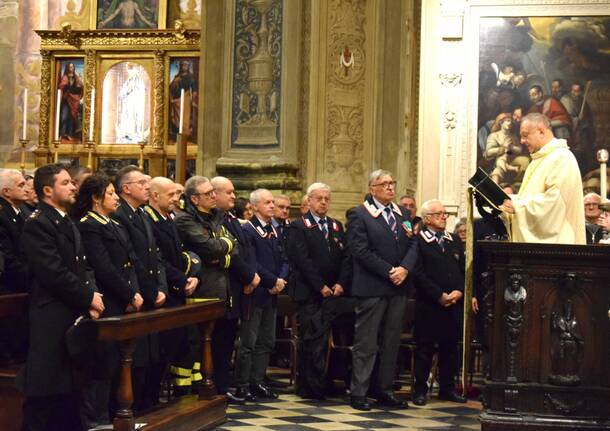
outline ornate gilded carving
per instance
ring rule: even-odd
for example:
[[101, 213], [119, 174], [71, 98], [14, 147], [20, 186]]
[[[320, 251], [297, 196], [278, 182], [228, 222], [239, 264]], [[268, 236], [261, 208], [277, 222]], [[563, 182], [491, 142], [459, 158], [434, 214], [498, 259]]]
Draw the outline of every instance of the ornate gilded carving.
[[39, 148], [44, 149], [48, 148], [49, 125], [51, 81], [51, 53], [45, 50], [41, 50], [42, 63], [41, 70], [41, 94], [39, 114], [40, 116], [39, 139]]
[[462, 73], [442, 73], [444, 74], [439, 74], [439, 78], [441, 82], [442, 85], [448, 87], [455, 87], [460, 84], [461, 84], [462, 80]]
[[65, 23], [60, 27], [62, 28], [59, 34], [60, 37], [65, 40], [67, 44], [71, 45], [79, 49], [81, 43], [80, 39], [72, 29], [72, 25], [69, 23]]
[[83, 131], [83, 135], [87, 140], [89, 136], [89, 130], [91, 126], [90, 116], [91, 110], [91, 94], [93, 89], [96, 88], [96, 52], [93, 50], [86, 50], [85, 73], [85, 91], [83, 109], [84, 124]]
[[155, 97], [154, 102], [154, 135], [152, 145], [154, 149], [163, 149], [164, 133], [164, 115], [165, 107], [164, 103], [165, 77], [165, 55], [164, 51], [158, 50], [155, 51], [154, 66], [154, 93]]
[[504, 292], [504, 299], [507, 312], [504, 318], [506, 327], [506, 331], [507, 365], [507, 382], [516, 382], [515, 369], [516, 358], [519, 350], [520, 343], [521, 331], [524, 321], [524, 309], [527, 297], [527, 292], [524, 286], [523, 276], [517, 273], [510, 274], [509, 283]]
[[80, 47], [85, 49], [98, 47], [124, 45], [137, 47], [155, 45], [162, 45], [171, 48], [182, 48], [195, 49], [199, 48], [200, 36], [200, 32], [193, 30], [185, 30], [183, 40], [176, 37], [176, 31], [170, 30], [127, 31], [115, 30], [110, 35], [108, 32], [71, 30], [69, 34], [56, 31], [48, 31], [36, 31], [37, 34], [41, 36], [41, 49], [54, 50], [69, 48], [74, 46], [72, 42], [76, 39], [79, 40]]
[[238, 0], [235, 27], [235, 58], [234, 71], [232, 144], [236, 146], [245, 145], [268, 146], [278, 146], [280, 108], [281, 48], [282, 0], [258, 0], [252, 1]]
[[[365, 49], [366, 36], [365, 27], [366, 19], [365, 0], [333, 0], [329, 3], [327, 62], [326, 66], [327, 74], [326, 109], [327, 113], [326, 126], [326, 138], [325, 171], [330, 176], [329, 180], [340, 184], [339, 188], [350, 190], [358, 187], [358, 183], [366, 167], [362, 163], [364, 143], [363, 126], [364, 114], [363, 116], [367, 57]], [[340, 60], [347, 46], [353, 59], [353, 67], [344, 68]]]
[[[584, 339], [580, 332], [580, 326], [574, 312], [572, 299], [567, 298], [561, 303], [559, 312], [555, 311], [551, 313], [551, 356], [552, 372], [549, 376], [549, 383], [561, 386], [575, 386], [581, 383], [579, 372], [582, 365], [584, 349]], [[576, 285], [577, 281], [575, 273], [569, 273], [564, 280], [563, 295], [568, 295], [578, 290]]]

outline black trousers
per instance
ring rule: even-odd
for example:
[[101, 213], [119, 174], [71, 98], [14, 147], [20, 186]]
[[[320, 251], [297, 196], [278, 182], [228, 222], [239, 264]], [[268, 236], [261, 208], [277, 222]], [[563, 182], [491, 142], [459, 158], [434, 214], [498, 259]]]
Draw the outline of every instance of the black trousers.
[[455, 387], [455, 379], [459, 369], [458, 340], [452, 337], [436, 337], [428, 336], [420, 333], [416, 338], [415, 363], [415, 376], [414, 393], [419, 394], [426, 394], [428, 390], [428, 385], [427, 383], [431, 369], [433, 357], [438, 345], [438, 376], [440, 392], [447, 393], [453, 391]]
[[344, 313], [354, 312], [354, 299], [345, 297], [330, 297], [325, 299], [313, 300], [298, 304], [298, 318], [301, 341], [299, 351], [299, 366], [297, 378], [297, 395], [306, 398], [321, 398], [325, 396], [326, 380], [326, 361], [329, 333], [333, 320], [338, 316]]
[[233, 354], [238, 326], [238, 320], [222, 318], [216, 321], [212, 335], [212, 342], [213, 380], [219, 395], [228, 392], [231, 381], [231, 359]]
[[31, 396], [26, 398], [23, 407], [23, 413], [24, 419], [22, 431], [80, 431], [83, 429], [80, 421], [78, 397], [74, 394], [70, 393], [50, 396]]

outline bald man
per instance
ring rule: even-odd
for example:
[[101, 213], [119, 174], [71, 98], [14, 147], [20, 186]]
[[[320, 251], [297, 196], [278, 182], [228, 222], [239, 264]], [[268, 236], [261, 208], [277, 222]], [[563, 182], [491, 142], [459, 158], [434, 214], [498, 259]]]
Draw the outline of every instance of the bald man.
[[[156, 243], [160, 249], [163, 260], [168, 289], [168, 295], [166, 301], [166, 306], [176, 306], [185, 304], [185, 298], [190, 297], [198, 286], [199, 279], [185, 274], [188, 263], [184, 254], [178, 231], [171, 215], [177, 206], [179, 197], [175, 183], [166, 177], [155, 177], [150, 183], [149, 204], [144, 207], [155, 237]], [[185, 369], [190, 374], [195, 361], [189, 343], [188, 334], [189, 328], [179, 328], [161, 334], [161, 342], [166, 352], [165, 359], [169, 362], [176, 394], [183, 395], [190, 393], [191, 383], [190, 379], [185, 379], [180, 369]]]

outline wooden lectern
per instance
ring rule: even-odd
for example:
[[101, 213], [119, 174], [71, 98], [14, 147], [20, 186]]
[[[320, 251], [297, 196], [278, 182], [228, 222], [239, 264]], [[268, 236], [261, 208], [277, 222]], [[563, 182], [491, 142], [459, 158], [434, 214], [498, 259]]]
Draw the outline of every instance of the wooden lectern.
[[480, 245], [489, 262], [490, 274], [487, 284], [485, 324], [487, 341], [489, 345], [489, 366], [486, 372], [483, 402], [484, 412], [481, 416], [482, 430], [506, 431], [521, 430], [610, 430], [610, 246], [579, 246], [481, 241]]

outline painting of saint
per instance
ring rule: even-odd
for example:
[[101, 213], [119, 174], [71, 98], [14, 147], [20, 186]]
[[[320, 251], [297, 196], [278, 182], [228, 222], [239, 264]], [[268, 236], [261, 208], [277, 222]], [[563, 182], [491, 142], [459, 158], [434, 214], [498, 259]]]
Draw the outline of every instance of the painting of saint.
[[141, 64], [132, 62], [122, 62], [113, 66], [107, 73], [104, 79], [103, 88], [102, 107], [104, 115], [102, 117], [102, 143], [136, 144], [148, 141], [151, 123], [151, 80], [145, 68]]
[[198, 82], [199, 60], [196, 58], [173, 58], [170, 63], [169, 107], [169, 116], [168, 127], [170, 141], [176, 141], [180, 125], [180, 102], [182, 89], [185, 94], [184, 100], [185, 102], [184, 110], [183, 127], [183, 134], [187, 135], [190, 142], [196, 142], [197, 134], [198, 94]]
[[84, 59], [63, 59], [57, 61], [57, 89], [61, 91], [61, 100], [59, 108], [60, 117], [59, 126], [59, 133], [60, 139], [65, 141], [82, 140], [82, 118], [84, 86], [83, 79]]
[[477, 164], [492, 175], [497, 183], [509, 182], [516, 191], [519, 187], [530, 155], [518, 140], [519, 123], [522, 116], [532, 112], [542, 113], [549, 117], [555, 137], [565, 140], [578, 161], [585, 189], [594, 190], [589, 181], [599, 177], [599, 166], [596, 160], [597, 150], [610, 148], [610, 53], [610, 17], [578, 17], [557, 16], [553, 17], [525, 17], [481, 18], [479, 32], [479, 68], [478, 153]]
[[158, 0], [100, 0], [98, 3], [98, 10], [97, 29], [154, 29], [158, 28]]

